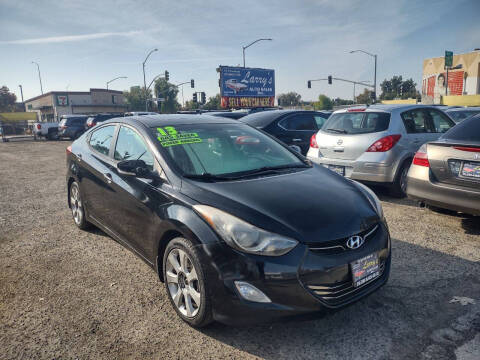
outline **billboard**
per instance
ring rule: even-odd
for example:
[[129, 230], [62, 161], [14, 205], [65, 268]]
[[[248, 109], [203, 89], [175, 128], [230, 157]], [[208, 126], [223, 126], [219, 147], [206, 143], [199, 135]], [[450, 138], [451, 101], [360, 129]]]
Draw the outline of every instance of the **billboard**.
[[274, 70], [270, 69], [236, 67], [220, 66], [220, 92], [222, 99], [222, 107], [258, 107], [273, 106], [275, 95], [275, 77]]
[[[474, 95], [480, 92], [480, 84], [479, 80], [480, 70], [480, 52], [476, 51], [470, 53], [454, 55], [452, 60], [453, 66], [462, 65], [462, 69], [453, 70], [449, 70], [448, 75], [448, 95]], [[424, 60], [423, 64], [422, 87], [422, 103], [431, 104], [442, 104], [442, 97], [446, 95], [447, 80], [447, 76], [445, 68], [445, 57], [438, 57]]]

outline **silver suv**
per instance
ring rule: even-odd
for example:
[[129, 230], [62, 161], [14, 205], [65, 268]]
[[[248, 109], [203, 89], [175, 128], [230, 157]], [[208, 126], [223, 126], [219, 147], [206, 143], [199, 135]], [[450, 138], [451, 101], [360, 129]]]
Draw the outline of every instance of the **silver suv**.
[[324, 166], [344, 176], [360, 181], [386, 184], [390, 186], [394, 196], [405, 197], [406, 181], [406, 176], [412, 160], [415, 153], [421, 145], [429, 141], [435, 140], [443, 133], [456, 124], [442, 111], [430, 106], [416, 105], [374, 105], [369, 107], [355, 107], [336, 111], [329, 118], [318, 133], [312, 136], [307, 157], [311, 160]]

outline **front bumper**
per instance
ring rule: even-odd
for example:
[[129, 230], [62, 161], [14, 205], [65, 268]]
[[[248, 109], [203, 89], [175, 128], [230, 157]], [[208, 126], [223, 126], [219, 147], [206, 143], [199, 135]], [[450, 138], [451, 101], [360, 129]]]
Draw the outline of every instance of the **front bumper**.
[[434, 206], [442, 208], [474, 215], [480, 215], [480, 191], [476, 191], [472, 189], [463, 188], [459, 186], [433, 182], [430, 176], [430, 168], [416, 165], [411, 165], [407, 178], [407, 194], [409, 198]]
[[[316, 250], [307, 244], [300, 244], [287, 254], [280, 257], [268, 257], [245, 254], [236, 251], [221, 243], [205, 245], [212, 266], [208, 276], [209, 287], [212, 295], [214, 318], [219, 322], [238, 325], [272, 321], [282, 318], [316, 313], [321, 315], [346, 306], [373, 292], [387, 282], [390, 270], [390, 239], [387, 227], [381, 222], [378, 231], [358, 250], [347, 250], [337, 253], [326, 253]], [[378, 252], [381, 266], [381, 275], [360, 287], [353, 289], [350, 263], [374, 252]], [[245, 281], [253, 285], [264, 293], [271, 299], [272, 303], [256, 303], [245, 300], [238, 294], [234, 284], [236, 280]]]

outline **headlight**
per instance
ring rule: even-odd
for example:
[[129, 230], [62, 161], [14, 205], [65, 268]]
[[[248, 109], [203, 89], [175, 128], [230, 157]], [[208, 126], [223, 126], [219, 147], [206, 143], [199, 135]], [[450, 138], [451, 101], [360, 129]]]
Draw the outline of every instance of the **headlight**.
[[351, 181], [366, 195], [367, 198], [370, 202], [372, 206], [376, 209], [377, 213], [382, 220], [384, 216], [383, 212], [383, 209], [380, 201], [374, 192], [369, 188], [361, 183], [355, 181]]
[[216, 208], [204, 205], [194, 205], [193, 207], [212, 227], [225, 241], [230, 246], [244, 252], [260, 255], [271, 256], [279, 256], [285, 254], [295, 247], [298, 243], [297, 241], [277, 234], [271, 233], [256, 227], [238, 218]]

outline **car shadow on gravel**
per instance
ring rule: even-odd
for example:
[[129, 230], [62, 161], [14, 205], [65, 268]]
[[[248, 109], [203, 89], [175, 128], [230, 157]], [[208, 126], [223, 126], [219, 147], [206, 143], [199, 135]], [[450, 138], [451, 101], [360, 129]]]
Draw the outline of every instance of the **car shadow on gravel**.
[[464, 229], [466, 234], [475, 235], [480, 235], [480, 216], [469, 216], [471, 217], [466, 217], [461, 220], [461, 225], [463, 229]]
[[439, 351], [437, 359], [446, 359], [455, 358], [454, 349], [470, 338], [475, 332], [474, 323], [480, 321], [479, 313], [474, 314], [475, 321], [453, 331], [455, 336], [442, 341], [432, 337], [432, 333], [437, 329], [447, 328], [459, 317], [474, 308], [450, 302], [456, 296], [464, 297], [480, 300], [480, 283], [477, 272], [479, 266], [475, 262], [403, 241], [393, 239], [392, 248], [393, 255], [391, 275], [388, 283], [376, 292], [352, 305], [319, 319], [313, 314], [310, 321], [285, 321], [246, 327], [233, 327], [217, 324], [202, 330], [202, 333], [235, 348], [265, 359], [320, 358], [355, 358], [386, 359], [421, 358], [421, 355], [430, 344]]

